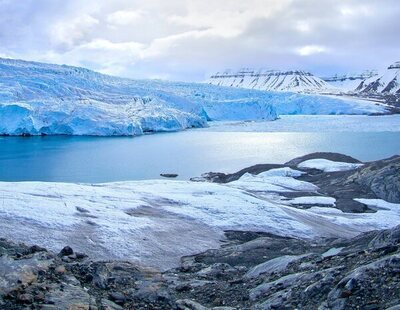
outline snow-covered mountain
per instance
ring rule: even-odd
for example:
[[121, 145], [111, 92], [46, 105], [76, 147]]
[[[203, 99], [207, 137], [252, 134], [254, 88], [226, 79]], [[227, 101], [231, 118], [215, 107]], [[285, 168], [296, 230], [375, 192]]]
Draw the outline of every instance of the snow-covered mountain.
[[389, 66], [386, 71], [381, 74], [367, 79], [361, 82], [355, 90], [362, 93], [371, 93], [394, 94], [400, 94], [400, 61]]
[[237, 72], [233, 72], [229, 70], [222, 73], [217, 73], [211, 76], [207, 83], [220, 86], [236, 87], [272, 91], [310, 92], [315, 93], [325, 91], [332, 88], [328, 83], [308, 72], [302, 71], [285, 71], [263, 70], [242, 69]]
[[365, 80], [378, 75], [378, 73], [374, 70], [368, 70], [361, 73], [343, 74], [336, 74], [332, 76], [326, 77], [322, 77], [322, 81], [323, 80], [329, 84], [342, 91], [353, 91], [359, 86], [361, 82]]

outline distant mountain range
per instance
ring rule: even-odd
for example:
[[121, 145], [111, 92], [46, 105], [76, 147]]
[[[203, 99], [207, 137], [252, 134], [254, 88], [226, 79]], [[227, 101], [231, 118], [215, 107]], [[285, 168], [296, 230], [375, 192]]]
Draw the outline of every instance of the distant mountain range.
[[284, 91], [306, 93], [336, 93], [340, 92], [344, 93], [377, 94], [387, 95], [392, 94], [396, 95], [400, 94], [400, 62], [396, 62], [388, 67], [385, 71], [379, 74], [374, 70], [365, 71], [361, 73], [340, 75], [336, 74], [332, 76], [320, 78], [308, 72], [298, 70], [288, 71], [263, 70], [243, 69], [236, 72], [228, 70], [221, 73], [217, 73], [211, 76], [207, 82], [214, 85], [272, 91]]
[[219, 86], [223, 86], [245, 88], [270, 91], [283, 91], [306, 92], [318, 92], [327, 90], [332, 87], [321, 79], [308, 72], [302, 71], [285, 71], [263, 70], [242, 69], [237, 72], [233, 72], [228, 70], [221, 73], [217, 73], [209, 78], [208, 83]]
[[330, 85], [334, 86], [334, 87], [342, 90], [351, 91], [355, 90], [360, 84], [363, 81], [367, 79], [378, 75], [377, 71], [375, 70], [368, 70], [361, 73], [341, 74], [336, 74], [332, 76], [328, 77], [322, 77], [322, 79]]
[[371, 77], [361, 82], [355, 91], [363, 93], [371, 93], [394, 94], [400, 94], [400, 62], [396, 62], [388, 67], [386, 71], [381, 75]]

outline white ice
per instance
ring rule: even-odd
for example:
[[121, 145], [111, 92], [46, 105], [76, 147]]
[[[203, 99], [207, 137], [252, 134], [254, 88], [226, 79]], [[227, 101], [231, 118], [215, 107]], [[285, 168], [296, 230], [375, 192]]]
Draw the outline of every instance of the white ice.
[[298, 164], [298, 168], [318, 169], [319, 170], [326, 172], [331, 172], [344, 171], [353, 170], [358, 168], [362, 166], [363, 164], [350, 163], [333, 161], [325, 159], [311, 159], [302, 162]]
[[400, 132], [400, 115], [371, 116], [361, 115], [280, 115], [278, 119], [272, 122], [254, 121], [243, 122], [237, 121], [227, 121], [209, 122], [209, 127], [197, 130], [219, 132], [326, 132], [386, 132]]
[[244, 174], [239, 180], [234, 181], [227, 184], [228, 186], [243, 189], [259, 192], [280, 192], [303, 191], [316, 192], [318, 189], [318, 187], [311, 183], [295, 179], [290, 176], [298, 176], [302, 173], [288, 168], [283, 169], [275, 169], [262, 173], [255, 175], [248, 173]]
[[327, 205], [334, 206], [336, 202], [336, 199], [331, 197], [317, 196], [305, 196], [303, 197], [297, 197], [293, 199], [290, 199], [286, 201], [290, 204], [310, 205]]
[[357, 199], [353, 199], [356, 201], [366, 205], [370, 208], [372, 209], [379, 210], [390, 210], [396, 208], [400, 209], [400, 204], [391, 203], [381, 199], [370, 199], [361, 198]]

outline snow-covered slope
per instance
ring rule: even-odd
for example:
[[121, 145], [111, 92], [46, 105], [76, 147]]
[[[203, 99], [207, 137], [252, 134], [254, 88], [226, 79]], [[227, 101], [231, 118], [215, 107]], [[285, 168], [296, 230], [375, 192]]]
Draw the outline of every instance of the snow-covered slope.
[[210, 84], [221, 86], [236, 87], [272, 91], [314, 92], [312, 93], [324, 91], [332, 88], [328, 83], [310, 73], [302, 71], [284, 71], [262, 70], [243, 69], [235, 72], [228, 70], [222, 73], [217, 73], [211, 77], [207, 82]]
[[[176, 266], [181, 256], [197, 253], [220, 246], [224, 230], [264, 231], [278, 235], [307, 239], [319, 237], [350, 237], [365, 231], [394, 227], [400, 222], [400, 205], [378, 200], [384, 207], [373, 213], [356, 214], [346, 213], [334, 208], [335, 198], [317, 195], [318, 187], [311, 183], [295, 179], [302, 173], [288, 168], [271, 170], [257, 175], [245, 174], [239, 180], [225, 184], [162, 180], [155, 180], [98, 184], [44, 183], [36, 182], [0, 183], [0, 218], [1, 222], [0, 231], [2, 237], [31, 244], [36, 244], [58, 251], [67, 244], [78, 251], [86, 253], [96, 259], [112, 259], [135, 260], [154, 267], [169, 268]], [[281, 194], [289, 192], [312, 192], [314, 197], [304, 196], [290, 201]], [[292, 204], [318, 204], [321, 199], [331, 204], [321, 207], [313, 205], [310, 209], [296, 209]]]
[[361, 73], [344, 74], [340, 75], [336, 74], [332, 76], [328, 77], [323, 77], [322, 80], [323, 80], [336, 88], [341, 91], [345, 92], [349, 91], [353, 91], [359, 86], [361, 82], [372, 77], [377, 76], [377, 72], [373, 70], [368, 70]]
[[369, 78], [361, 82], [356, 89], [356, 91], [364, 93], [371, 93], [394, 94], [400, 94], [400, 62], [396, 62], [388, 67], [387, 70], [380, 75]]

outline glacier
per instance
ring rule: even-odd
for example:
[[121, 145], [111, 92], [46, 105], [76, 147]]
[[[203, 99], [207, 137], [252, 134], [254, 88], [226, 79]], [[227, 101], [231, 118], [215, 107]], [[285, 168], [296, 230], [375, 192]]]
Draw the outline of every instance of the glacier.
[[345, 98], [299, 94], [288, 92], [273, 92], [214, 86], [201, 83], [171, 82], [156, 80], [134, 80], [110, 76], [82, 68], [63, 65], [48, 64], [19, 60], [0, 58], [0, 135], [81, 135], [112, 136], [116, 135], [135, 136], [150, 132], [176, 131], [189, 128], [206, 127], [209, 121], [222, 121], [275, 120], [281, 114], [361, 114], [384, 113], [386, 108], [367, 101], [357, 101]]

